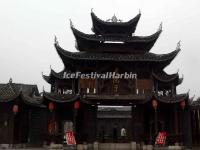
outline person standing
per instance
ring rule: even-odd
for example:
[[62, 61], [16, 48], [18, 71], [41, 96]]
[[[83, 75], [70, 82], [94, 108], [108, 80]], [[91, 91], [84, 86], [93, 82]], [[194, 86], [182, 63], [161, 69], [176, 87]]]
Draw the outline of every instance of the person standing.
[[127, 135], [125, 127], [123, 126], [121, 129], [121, 134], [122, 142], [125, 142], [126, 135]]

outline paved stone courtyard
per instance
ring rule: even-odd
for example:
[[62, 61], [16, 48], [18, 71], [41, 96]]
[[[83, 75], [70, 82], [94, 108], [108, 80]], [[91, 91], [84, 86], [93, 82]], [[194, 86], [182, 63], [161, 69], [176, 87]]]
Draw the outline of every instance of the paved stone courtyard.
[[[183, 147], [181, 148], [180, 146], [176, 146], [158, 147], [154, 147], [154, 149], [152, 145], [147, 145], [143, 147], [144, 146], [138, 147], [127, 147], [127, 144], [129, 143], [99, 143], [98, 147], [96, 147], [94, 143], [94, 145], [93, 144], [87, 146], [85, 144], [85, 146], [81, 144], [77, 145], [77, 149], [75, 146], [64, 146], [64, 147], [60, 144], [53, 144], [53, 146], [41, 147], [35, 148], [31, 147], [23, 148], [22, 147], [14, 148], [8, 147], [8, 144], [6, 148], [6, 143], [3, 147], [1, 144], [0, 150], [77, 150], [75, 149], [80, 150], [184, 150], [190, 150], [188, 149], [184, 149]], [[200, 147], [196, 147], [196, 146], [191, 149], [193, 150], [200, 150]], [[115, 146], [112, 145], [114, 144]]]

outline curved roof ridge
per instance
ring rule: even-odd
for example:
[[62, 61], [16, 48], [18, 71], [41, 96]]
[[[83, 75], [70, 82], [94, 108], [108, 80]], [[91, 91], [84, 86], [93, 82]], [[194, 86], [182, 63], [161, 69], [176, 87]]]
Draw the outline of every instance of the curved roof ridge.
[[50, 76], [42, 74], [43, 79], [48, 83], [50, 83], [49, 80], [50, 80]]
[[65, 79], [67, 78], [63, 78], [64, 74], [64, 72], [67, 72], [65, 69], [59, 72], [57, 72], [52, 69], [51, 68], [50, 73], [51, 74], [47, 75], [42, 74], [43, 79], [50, 84], [51, 84], [51, 82], [52, 76], [54, 78], [61, 79]]
[[92, 52], [100, 50], [101, 51], [105, 51], [116, 52], [121, 51], [119, 52], [134, 53], [142, 53], [149, 52], [159, 37], [162, 31], [163, 30], [159, 30], [152, 34], [147, 36], [133, 36], [113, 35], [105, 35], [87, 34], [82, 32], [71, 26], [71, 28], [76, 40], [76, 48], [80, 51], [90, 51]]
[[91, 13], [92, 21], [97, 21], [101, 22], [106, 25], [118, 25], [116, 24], [123, 25], [129, 25], [133, 23], [134, 21], [135, 23], [138, 22], [141, 16], [141, 13], [140, 12], [133, 18], [127, 21], [123, 22], [124, 21], [117, 22], [113, 22], [105, 21], [101, 19], [98, 17], [97, 16], [92, 10]]
[[43, 97], [41, 96], [32, 96], [34, 95], [31, 96], [27, 94], [21, 94], [22, 100], [23, 100], [25, 104], [39, 107], [45, 108], [47, 106], [43, 105]]
[[184, 93], [182, 94], [173, 95], [165, 96], [159, 96], [156, 94], [154, 94], [154, 96], [156, 99], [157, 100], [161, 102], [168, 103], [175, 103], [180, 102], [184, 100], [188, 100], [189, 94], [188, 93]]
[[153, 76], [158, 80], [164, 82], [170, 82], [175, 80], [179, 78], [179, 76], [178, 72], [173, 74], [167, 74], [164, 70], [158, 71], [153, 70], [152, 73]]
[[65, 94], [51, 93], [44, 91], [43, 92], [43, 97], [47, 99], [52, 101], [61, 103], [72, 102], [78, 99], [79, 97], [80, 99], [80, 95], [78, 94]]
[[97, 53], [79, 52], [72, 52], [65, 50], [62, 48], [57, 44], [55, 44], [55, 47], [59, 55], [64, 63], [65, 63], [66, 59], [65, 61], [66, 58], [76, 60], [104, 60], [121, 61], [149, 61], [156, 62], [169, 61], [171, 62], [176, 56], [180, 50], [179, 48], [177, 51], [177, 49], [169, 53], [165, 54], [156, 54], [152, 53], [138, 54], [126, 54], [110, 53]]
[[50, 74], [52, 74], [54, 76], [58, 78], [63, 78], [60, 76], [64, 76], [63, 75], [64, 70], [63, 70], [59, 72], [57, 72], [52, 69], [51, 70]]
[[115, 41], [130, 42], [138, 42], [145, 41], [145, 40], [149, 41], [153, 40], [158, 39], [159, 36], [162, 31], [163, 30], [159, 30], [154, 33], [150, 35], [144, 36], [128, 36], [128, 37], [112, 35], [102, 35], [104, 36], [93, 34], [88, 34], [80, 31], [73, 26], [71, 26], [72, 31], [76, 39], [77, 38], [82, 38], [87, 40], [96, 41], [98, 42], [99, 41], [103, 42], [108, 41], [113, 41], [111, 40]]
[[113, 22], [112, 19], [108, 19], [112, 21], [110, 23], [109, 21], [105, 21], [97, 17], [93, 11], [91, 11], [91, 16], [93, 27], [92, 26], [92, 31], [97, 34], [119, 34], [130, 35], [135, 32], [136, 28], [140, 18], [141, 14], [142, 13], [140, 13], [133, 18], [128, 21], [124, 22], [121, 20], [116, 18], [116, 16], [115, 15], [113, 20], [116, 20], [114, 21]]

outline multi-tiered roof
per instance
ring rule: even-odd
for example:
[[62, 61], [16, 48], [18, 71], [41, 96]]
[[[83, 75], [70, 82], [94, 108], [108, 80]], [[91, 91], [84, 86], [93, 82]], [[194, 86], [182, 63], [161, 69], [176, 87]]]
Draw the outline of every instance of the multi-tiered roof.
[[158, 38], [162, 30], [162, 28], [158, 28], [160, 29], [155, 33], [149, 36], [135, 36], [134, 33], [138, 22], [140, 17], [140, 13], [134, 18], [127, 22], [122, 22], [117, 19], [115, 15], [112, 17], [111, 22], [101, 20], [98, 18], [96, 16], [92, 11], [91, 13], [93, 25], [92, 30], [95, 34], [86, 34], [78, 30], [71, 24], [71, 28], [76, 39], [77, 43], [77, 48], [79, 51], [96, 52], [110, 52], [131, 53], [145, 53], [149, 51], [152, 47]]
[[[152, 72], [152, 76], [158, 81], [165, 83], [174, 83], [176, 87], [181, 83], [183, 79], [179, 77], [178, 73], [170, 75], [163, 71], [164, 68], [171, 63], [171, 62], [176, 56], [180, 50], [180, 43], [178, 44], [176, 49], [170, 53], [164, 54], [156, 54], [149, 52], [157, 40], [159, 36], [162, 31], [162, 23], [156, 32], [151, 35], [147, 36], [136, 36], [135, 33], [136, 28], [141, 15], [140, 13], [135, 17], [127, 22], [123, 22], [114, 15], [110, 20], [104, 21], [98, 18], [92, 10], [91, 15], [93, 27], [92, 28], [93, 34], [86, 34], [76, 29], [71, 21], [71, 28], [76, 40], [76, 47], [79, 52], [71, 52], [63, 49], [59, 44], [55, 37], [55, 47], [57, 51], [65, 66], [64, 70], [58, 73], [52, 70], [49, 76], [42, 75], [46, 81], [51, 84], [56, 79], [60, 79], [67, 80], [63, 78], [63, 74], [65, 70], [73, 68], [74, 71], [80, 70], [84, 64], [94, 65], [103, 62], [113, 62], [120, 63], [118, 62], [134, 63], [139, 62], [150, 64], [153, 68]], [[180, 96], [180, 99], [184, 99], [189, 95], [184, 94]], [[170, 99], [176, 99], [179, 97], [175, 96]]]

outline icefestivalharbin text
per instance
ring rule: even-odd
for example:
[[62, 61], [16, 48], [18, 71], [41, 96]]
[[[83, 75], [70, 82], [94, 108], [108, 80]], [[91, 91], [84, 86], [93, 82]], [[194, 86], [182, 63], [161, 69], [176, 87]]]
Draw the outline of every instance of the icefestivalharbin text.
[[91, 79], [99, 78], [102, 79], [137, 79], [137, 75], [136, 73], [128, 72], [121, 73], [111, 72], [99, 73], [95, 72], [85, 73], [78, 72], [72, 73], [64, 72], [63, 74], [63, 78], [66, 79], [75, 78], [88, 79], [92, 78]]

